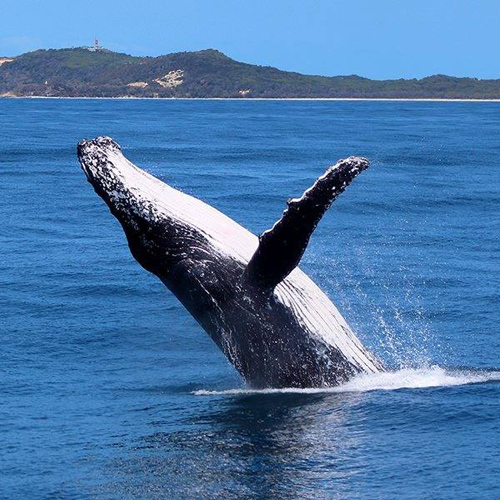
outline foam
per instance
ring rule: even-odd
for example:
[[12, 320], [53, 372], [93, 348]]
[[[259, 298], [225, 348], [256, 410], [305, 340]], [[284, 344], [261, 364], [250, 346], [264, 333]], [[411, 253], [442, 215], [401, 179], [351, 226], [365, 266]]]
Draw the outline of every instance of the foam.
[[456, 386], [489, 382], [500, 381], [500, 371], [446, 370], [438, 366], [428, 368], [418, 369], [403, 369], [395, 372], [375, 373], [358, 375], [341, 386], [329, 388], [307, 388], [303, 389], [297, 388], [263, 389], [259, 390], [251, 389], [232, 389], [221, 391], [197, 390], [193, 394], [198, 396], [225, 395], [279, 394], [295, 393], [300, 394], [341, 393], [357, 392], [388, 391], [403, 389], [412, 389]]

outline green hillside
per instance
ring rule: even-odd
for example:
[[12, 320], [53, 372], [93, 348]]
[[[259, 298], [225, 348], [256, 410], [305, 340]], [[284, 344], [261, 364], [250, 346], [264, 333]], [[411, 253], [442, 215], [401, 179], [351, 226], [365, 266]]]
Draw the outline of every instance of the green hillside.
[[371, 80], [354, 75], [330, 77], [312, 76], [238, 62], [215, 50], [175, 53], [158, 57], [137, 57], [105, 50], [91, 51], [85, 48], [74, 49], [39, 50], [18, 56], [0, 66], [0, 95], [19, 96], [88, 97], [209, 97], [284, 98], [288, 97], [323, 98], [500, 98], [500, 80], [483, 80], [436, 75], [421, 79], [399, 80]]

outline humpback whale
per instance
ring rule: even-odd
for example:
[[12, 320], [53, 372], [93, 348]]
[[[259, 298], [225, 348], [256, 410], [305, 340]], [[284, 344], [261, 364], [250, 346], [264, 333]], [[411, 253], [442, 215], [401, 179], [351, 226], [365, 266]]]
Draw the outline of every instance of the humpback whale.
[[120, 146], [110, 138], [101, 136], [91, 140], [82, 140], [77, 147], [78, 157], [83, 170], [95, 191], [104, 201], [123, 227], [131, 253], [143, 268], [154, 274], [169, 288], [209, 335], [250, 386], [257, 388], [310, 387], [329, 387], [343, 383], [356, 374], [384, 371], [383, 363], [363, 346], [332, 302], [298, 266], [313, 231], [330, 205], [356, 176], [368, 167], [368, 161], [360, 157], [348, 157], [331, 167], [299, 198], [289, 200], [282, 216], [271, 228], [258, 237], [213, 207], [172, 187], [134, 165], [123, 155]]

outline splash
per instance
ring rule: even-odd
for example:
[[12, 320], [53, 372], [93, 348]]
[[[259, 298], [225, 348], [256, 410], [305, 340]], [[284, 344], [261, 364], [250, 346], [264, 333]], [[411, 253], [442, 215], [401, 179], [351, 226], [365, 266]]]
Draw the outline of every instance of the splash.
[[308, 388], [304, 389], [294, 388], [268, 389], [257, 390], [251, 389], [232, 389], [221, 391], [197, 390], [193, 394], [199, 396], [222, 395], [278, 394], [297, 393], [305, 394], [338, 393], [382, 391], [389, 391], [401, 389], [413, 389], [456, 386], [500, 381], [500, 371], [475, 371], [471, 370], [463, 371], [450, 371], [438, 366], [425, 369], [404, 369], [392, 372], [359, 375], [341, 386], [329, 388]]
[[[453, 354], [450, 346], [442, 344], [432, 323], [432, 314], [436, 312], [429, 309], [425, 301], [432, 301], [433, 290], [426, 289], [426, 300], [421, 295], [422, 286], [426, 284], [425, 274], [418, 265], [408, 266], [404, 257], [395, 250], [400, 242], [396, 237], [381, 230], [377, 234], [377, 245], [361, 246], [355, 238], [345, 238], [342, 257], [330, 254], [324, 256], [321, 252], [310, 260], [308, 271], [324, 288], [334, 301], [362, 342], [390, 367], [396, 370], [427, 368], [436, 364], [453, 366]], [[403, 225], [399, 234], [405, 234], [404, 220], [394, 221]], [[417, 261], [423, 258], [418, 252], [412, 258]], [[429, 256], [425, 255], [426, 264], [430, 265]], [[393, 266], [388, 273], [388, 261]]]
[[382, 250], [376, 248], [367, 255], [367, 251], [355, 246], [351, 252], [357, 263], [338, 261], [330, 262], [326, 269], [332, 268], [336, 269], [336, 275], [332, 276], [328, 271], [317, 273], [320, 282], [327, 283], [325, 287], [339, 304], [342, 312], [346, 314], [349, 323], [365, 344], [371, 346], [376, 354], [390, 366], [400, 370], [418, 367], [428, 367], [433, 364], [432, 359], [447, 362], [448, 355], [435, 337], [421, 297], [415, 282], [418, 278], [403, 266], [399, 266], [396, 274], [388, 276], [379, 270], [385, 265]]

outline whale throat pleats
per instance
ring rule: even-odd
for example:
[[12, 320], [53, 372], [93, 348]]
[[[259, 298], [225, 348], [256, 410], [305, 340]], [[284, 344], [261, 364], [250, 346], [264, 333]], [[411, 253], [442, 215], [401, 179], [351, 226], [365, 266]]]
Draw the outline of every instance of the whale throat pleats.
[[348, 157], [331, 167], [299, 198], [289, 200], [281, 219], [276, 222], [272, 228], [264, 232], [259, 238], [259, 245], [244, 271], [244, 279], [251, 285], [271, 290], [292, 272], [299, 262], [307, 246], [311, 235], [324, 214], [331, 204], [345, 189], [350, 182], [362, 171], [369, 167], [369, 163], [365, 158], [357, 157]]

